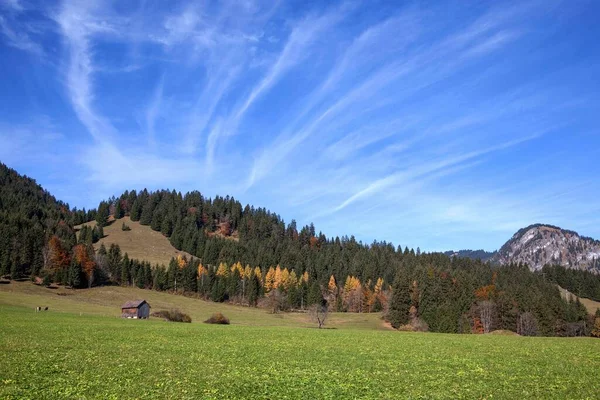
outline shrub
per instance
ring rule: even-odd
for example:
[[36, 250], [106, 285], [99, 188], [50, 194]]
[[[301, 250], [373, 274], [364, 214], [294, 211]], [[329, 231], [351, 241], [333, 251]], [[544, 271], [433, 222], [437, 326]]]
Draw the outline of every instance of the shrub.
[[416, 317], [410, 321], [410, 323], [402, 325], [397, 328], [399, 331], [416, 332], [428, 332], [429, 328], [427, 323], [423, 320], [423, 319]]
[[165, 319], [167, 321], [176, 322], [191, 323], [192, 321], [190, 316], [176, 309], [170, 310], [164, 310], [158, 311], [151, 313], [151, 316]]
[[221, 324], [226, 325], [230, 324], [230, 320], [221, 313], [214, 313], [210, 318], [203, 322], [210, 324]]

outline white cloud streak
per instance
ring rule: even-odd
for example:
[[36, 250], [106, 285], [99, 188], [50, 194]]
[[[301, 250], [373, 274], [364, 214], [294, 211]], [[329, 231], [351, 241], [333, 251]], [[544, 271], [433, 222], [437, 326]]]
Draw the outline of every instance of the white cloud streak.
[[[44, 56], [44, 50], [40, 44], [32, 39], [30, 35], [24, 27], [13, 28], [8, 19], [0, 15], [0, 30], [7, 44], [12, 47], [31, 53], [31, 54], [40, 58]], [[14, 9], [19, 11], [22, 9]]]
[[[510, 157], [508, 149], [517, 152], [539, 136], [575, 125], [556, 99], [571, 101], [541, 74], [528, 84], [497, 85], [529, 61], [527, 36], [548, 37], [544, 32], [529, 28], [530, 17], [543, 18], [539, 4], [496, 8], [477, 17], [477, 10], [456, 7], [456, 17], [448, 18], [442, 5], [397, 8], [391, 16], [365, 11], [366, 5], [352, 4], [316, 11], [312, 5], [292, 10], [284, 5], [266, 10], [258, 3], [187, 3], [174, 6], [173, 14], [149, 1], [132, 11], [112, 3], [65, 1], [53, 15], [65, 46], [57, 52], [51, 41], [38, 41], [45, 29], [19, 18], [29, 12], [19, 1], [3, 2], [0, 33], [6, 44], [34, 55], [64, 58], [57, 63], [74, 115], [90, 135], [77, 135], [77, 161], [96, 188], [114, 193], [132, 186], [191, 188], [244, 196], [253, 203], [299, 218], [315, 217], [326, 230], [348, 225], [350, 215], [361, 235], [379, 237], [368, 218], [384, 213], [392, 216], [381, 223], [389, 233], [399, 221], [418, 217], [424, 224], [438, 222], [446, 230], [477, 229], [495, 208], [493, 231], [509, 229], [530, 217], [559, 219], [566, 202], [576, 198], [562, 194], [536, 210], [534, 197], [524, 195], [522, 203], [514, 193], [531, 189], [506, 189], [506, 193], [495, 193], [478, 174], [480, 168], [508, 181], [524, 168], [517, 165], [512, 171], [500, 170], [490, 160]], [[516, 204], [523, 211], [510, 218], [510, 207]], [[134, 111], [138, 126], [130, 123]], [[553, 114], [565, 115], [558, 123]], [[467, 177], [475, 176], [472, 188]], [[469, 189], [469, 197], [459, 192]]]

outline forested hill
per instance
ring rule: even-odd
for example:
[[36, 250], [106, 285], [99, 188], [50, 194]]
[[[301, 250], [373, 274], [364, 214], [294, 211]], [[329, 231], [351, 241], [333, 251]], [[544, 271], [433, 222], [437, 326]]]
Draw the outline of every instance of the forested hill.
[[75, 237], [72, 227], [74, 223], [86, 218], [85, 213], [70, 210], [68, 205], [58, 200], [39, 185], [32, 179], [21, 175], [0, 162], [0, 275], [9, 274], [15, 277], [25, 276], [39, 272], [43, 265], [42, 249], [50, 236], [56, 235], [69, 244], [75, 244]]
[[97, 220], [102, 224], [112, 213], [118, 218], [126, 214], [143, 225], [147, 225], [169, 237], [173, 246], [200, 258], [204, 264], [217, 265], [222, 261], [229, 264], [240, 261], [244, 264], [267, 266], [281, 265], [291, 270], [306, 272], [316, 279], [325, 281], [332, 275], [343, 278], [349, 275], [355, 276], [365, 281], [381, 277], [389, 283], [393, 280], [398, 262], [397, 254], [416, 253], [408, 248], [403, 249], [386, 242], [375, 242], [369, 245], [358, 242], [352, 237], [328, 238], [311, 224], [300, 228], [293, 219], [287, 225], [280, 216], [265, 209], [242, 205], [232, 197], [205, 198], [200, 192], [190, 192], [185, 195], [172, 191], [161, 191], [150, 193], [144, 190], [139, 193], [128, 191], [118, 198], [100, 204]]

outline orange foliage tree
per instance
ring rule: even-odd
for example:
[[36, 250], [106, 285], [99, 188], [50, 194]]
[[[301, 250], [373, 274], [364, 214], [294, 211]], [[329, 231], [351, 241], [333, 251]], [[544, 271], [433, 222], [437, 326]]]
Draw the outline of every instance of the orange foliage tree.
[[93, 257], [93, 249], [89, 249], [88, 247], [83, 244], [77, 244], [73, 249], [73, 255], [76, 261], [81, 267], [86, 277], [88, 284], [88, 288], [91, 288], [94, 280], [94, 275], [96, 267], [96, 263]]
[[69, 262], [70, 262], [68, 252], [64, 249], [62, 244], [60, 240], [57, 236], [53, 235], [48, 242], [45, 248], [43, 253], [44, 259], [44, 267], [47, 272], [51, 274], [56, 274], [68, 268]]

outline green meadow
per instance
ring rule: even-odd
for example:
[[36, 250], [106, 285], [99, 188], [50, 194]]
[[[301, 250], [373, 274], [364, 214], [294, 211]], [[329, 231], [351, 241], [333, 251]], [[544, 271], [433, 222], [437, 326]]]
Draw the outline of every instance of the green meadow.
[[[31, 308], [7, 304], [0, 299], [0, 398], [5, 399], [285, 399], [544, 399], [592, 399], [600, 397], [600, 339], [533, 338], [495, 335], [459, 335], [406, 333], [372, 328], [356, 323], [343, 324], [343, 315], [331, 329], [315, 329], [306, 321], [281, 318], [284, 323], [274, 324], [275, 318], [259, 310], [250, 310], [253, 323], [236, 324], [232, 314], [232, 326], [206, 325], [195, 319], [192, 324], [171, 323], [158, 320], [124, 320], [113, 315], [89, 314], [73, 309], [35, 313]], [[260, 326], [261, 316], [269, 323]]]

